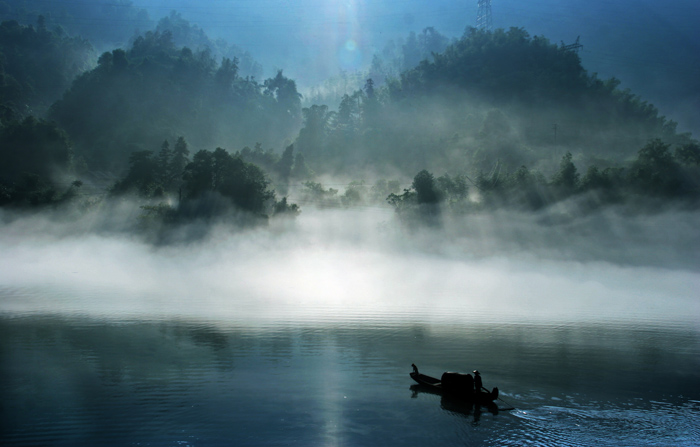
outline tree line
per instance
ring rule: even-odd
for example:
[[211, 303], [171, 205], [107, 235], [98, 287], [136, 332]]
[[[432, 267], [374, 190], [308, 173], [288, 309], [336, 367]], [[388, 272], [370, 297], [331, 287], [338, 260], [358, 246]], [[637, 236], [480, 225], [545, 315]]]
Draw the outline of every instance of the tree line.
[[133, 152], [129, 158], [129, 167], [125, 175], [110, 188], [110, 195], [121, 196], [125, 194], [134, 194], [143, 199], [154, 199], [166, 204], [168, 198], [177, 198], [174, 205], [164, 205], [158, 208], [159, 213], [171, 220], [195, 218], [214, 218], [228, 213], [232, 208], [261, 217], [278, 214], [294, 215], [298, 213], [298, 206], [287, 203], [286, 197], [276, 201], [276, 193], [271, 187], [269, 176], [257, 165], [245, 161], [242, 155], [238, 152], [232, 154], [222, 148], [217, 148], [213, 151], [200, 150], [193, 154], [191, 158], [187, 141], [181, 135], [171, 149], [168, 139], [163, 142], [158, 152], [148, 150]]
[[[618, 203], [632, 196], [691, 201], [697, 200], [699, 145], [689, 134], [677, 133], [675, 123], [660, 115], [657, 109], [619, 86], [617, 79], [603, 81], [585, 71], [577, 54], [518, 28], [489, 32], [469, 28], [461, 38], [451, 42], [432, 29], [409, 38], [402, 48], [402, 58], [415, 65], [378, 83], [369, 76], [362, 87], [342, 96], [334, 109], [323, 103], [303, 107], [296, 83], [281, 71], [262, 82], [243, 74], [239, 57], [217, 59], [205, 44], [194, 50], [175, 41], [207, 42], [205, 35], [173, 13], [156, 28], [134, 38], [127, 48], [102, 52], [94, 68], [78, 74], [41, 119], [12, 105], [48, 102], [57, 92], [32, 87], [52, 83], [46, 79], [70, 77], [78, 62], [89, 59], [92, 49], [85, 41], [45, 29], [6, 21], [0, 25], [1, 124], [0, 131], [0, 206], [35, 206], [68, 202], [92, 172], [112, 172], [119, 178], [108, 189], [111, 196], [133, 195], [144, 201], [146, 212], [174, 221], [225, 215], [233, 208], [258, 216], [299, 213], [299, 207], [286, 201], [292, 183], [303, 183], [303, 196], [333, 206], [352, 206], [363, 203], [390, 203], [401, 215], [472, 210], [490, 206], [515, 206], [535, 210], [577, 195], [594, 192], [600, 203]], [[401, 192], [396, 180], [381, 180], [371, 187], [360, 181], [351, 183], [342, 194], [317, 182], [321, 174], [357, 175], [363, 171], [374, 177], [417, 172], [410, 187]], [[74, 49], [72, 66], [51, 63], [50, 51]], [[552, 153], [567, 154], [557, 161]], [[576, 165], [587, 168], [582, 175]]]
[[[700, 145], [696, 142], [679, 147], [672, 153], [671, 145], [655, 138], [639, 150], [636, 159], [627, 165], [601, 168], [590, 164], [583, 175], [579, 171], [570, 152], [561, 157], [558, 169], [548, 178], [543, 173], [524, 166], [509, 172], [497, 165], [489, 172], [479, 172], [473, 179], [465, 175], [450, 176], [446, 174], [438, 177], [423, 169], [414, 177], [410, 188], [405, 189], [402, 194], [392, 193], [386, 199], [403, 218], [414, 219], [448, 211], [457, 213], [501, 207], [507, 207], [530, 211], [537, 211], [557, 202], [579, 196], [584, 207], [593, 208], [613, 204], [621, 204], [634, 199], [653, 199], [664, 202], [671, 200], [684, 200], [687, 204], [696, 205], [700, 194]], [[478, 199], [469, 199], [470, 191], [477, 195]]]
[[324, 104], [303, 108], [304, 123], [297, 139], [297, 147], [313, 170], [334, 169], [343, 166], [373, 168], [387, 164], [414, 172], [422, 167], [484, 170], [498, 162], [511, 170], [523, 165], [534, 165], [548, 159], [552, 165], [552, 153], [576, 152], [590, 159], [606, 159], [617, 162], [630, 158], [649, 140], [657, 138], [678, 147], [689, 144], [693, 141], [690, 135], [676, 132], [677, 124], [661, 115], [655, 107], [629, 91], [620, 89], [620, 81], [614, 78], [603, 81], [585, 71], [577, 53], [539, 36], [532, 37], [522, 28], [501, 29], [491, 32], [469, 28], [461, 38], [447, 45], [443, 52], [435, 52], [395, 78], [390, 78], [380, 87], [369, 77], [363, 87], [343, 96], [334, 110]]

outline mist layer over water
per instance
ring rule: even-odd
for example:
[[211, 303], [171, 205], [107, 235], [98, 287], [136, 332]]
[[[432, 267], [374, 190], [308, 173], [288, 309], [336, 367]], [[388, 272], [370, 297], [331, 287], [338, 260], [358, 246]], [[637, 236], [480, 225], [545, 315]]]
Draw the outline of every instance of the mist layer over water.
[[472, 216], [460, 221], [446, 221], [438, 228], [404, 228], [396, 222], [392, 213], [381, 209], [360, 211], [311, 211], [303, 213], [296, 222], [275, 222], [263, 229], [235, 233], [221, 226], [195, 242], [156, 247], [118, 233], [86, 233], [69, 225], [38, 236], [30, 231], [43, 227], [41, 222], [21, 220], [8, 224], [0, 237], [0, 282], [4, 294], [0, 309], [4, 312], [78, 314], [105, 317], [176, 317], [246, 321], [289, 321], [380, 320], [435, 322], [584, 321], [657, 322], [694, 325], [700, 312], [697, 244], [696, 213], [670, 213], [636, 219], [610, 214], [578, 221], [565, 217], [526, 217], [514, 214]]

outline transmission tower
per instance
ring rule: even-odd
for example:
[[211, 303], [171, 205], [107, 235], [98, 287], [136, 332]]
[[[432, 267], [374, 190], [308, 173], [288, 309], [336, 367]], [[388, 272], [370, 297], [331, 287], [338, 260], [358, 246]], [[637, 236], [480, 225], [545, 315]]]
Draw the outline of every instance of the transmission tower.
[[562, 40], [561, 45], [562, 49], [566, 50], [567, 51], [572, 51], [578, 53], [579, 51], [583, 46], [580, 42], [580, 36], [578, 36], [575, 42], [576, 43], [566, 45]]
[[489, 31], [493, 30], [492, 15], [491, 4], [491, 0], [478, 0], [478, 8], [476, 24], [476, 29], [483, 29]]

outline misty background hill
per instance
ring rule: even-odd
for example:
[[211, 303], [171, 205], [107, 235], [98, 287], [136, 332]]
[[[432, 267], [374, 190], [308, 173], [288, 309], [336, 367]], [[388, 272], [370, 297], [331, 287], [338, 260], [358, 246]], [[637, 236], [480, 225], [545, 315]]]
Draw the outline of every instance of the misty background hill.
[[[351, 72], [369, 67], [375, 54], [381, 54], [388, 44], [401, 45], [411, 31], [418, 33], [430, 26], [451, 39], [461, 36], [467, 26], [476, 24], [476, 2], [406, 0], [360, 1], [339, 2], [323, 0], [292, 2], [278, 0], [201, 3], [191, 0], [162, 1], [158, 0], [118, 1], [108, 0], [59, 2], [47, 0], [0, 1], [0, 17], [34, 25], [39, 14], [45, 14], [50, 24], [60, 24], [70, 31], [89, 39], [100, 52], [126, 46], [135, 34], [151, 30], [174, 10], [184, 19], [199, 27], [213, 41], [220, 39], [250, 54], [251, 58], [260, 63], [267, 78], [281, 69], [305, 91], [343, 70]], [[681, 129], [697, 132], [700, 119], [700, 60], [700, 31], [696, 25], [700, 12], [700, 4], [692, 0], [657, 2], [650, 0], [628, 0], [615, 2], [574, 0], [565, 2], [542, 0], [525, 4], [511, 0], [492, 1], [494, 28], [524, 27], [531, 35], [542, 35], [554, 42], [572, 43], [579, 37], [582, 44], [581, 58], [586, 69], [604, 79], [614, 76], [621, 80], [623, 88], [629, 88], [661, 109], [664, 113], [680, 123]]]
[[[394, 181], [375, 185], [374, 196], [393, 194], [393, 206], [467, 198], [466, 178], [483, 193], [518, 187], [541, 197], [527, 201], [536, 208], [585, 188], [628, 188], [669, 196], [693, 196], [700, 148], [676, 117], [693, 124], [697, 94], [697, 31], [688, 20], [697, 7], [680, 0], [663, 8], [644, 0], [622, 4], [570, 2], [565, 6], [542, 2], [526, 8], [500, 1], [493, 5], [495, 32], [474, 29], [476, 6], [449, 2], [333, 2], [313, 0], [292, 4], [277, 1], [224, 3], [100, 1], [88, 3], [29, 0], [0, 2], [2, 17], [2, 156], [9, 161], [2, 173], [4, 202], [48, 203], [74, 195], [84, 176], [99, 171], [112, 175], [112, 192], [138, 191], [141, 196], [198, 199], [212, 191], [236, 203], [246, 203], [245, 191], [255, 191], [260, 200], [286, 195], [301, 181], [312, 195], [331, 197], [335, 192], [314, 182], [324, 175], [381, 178], [415, 179], [402, 196]], [[254, 172], [254, 164], [266, 171], [267, 181], [256, 173], [242, 176], [253, 183], [230, 184], [235, 172]], [[364, 183], [350, 184], [342, 203], [358, 202]], [[670, 108], [668, 114], [650, 99], [657, 97]], [[431, 172], [446, 173], [433, 188]], [[611, 57], [600, 48], [621, 53], [625, 58]], [[270, 210], [259, 202], [247, 209]], [[273, 206], [287, 210], [286, 198]], [[170, 144], [180, 148], [177, 163]], [[647, 58], [650, 64], [630, 63]], [[584, 46], [567, 47], [575, 40]]]

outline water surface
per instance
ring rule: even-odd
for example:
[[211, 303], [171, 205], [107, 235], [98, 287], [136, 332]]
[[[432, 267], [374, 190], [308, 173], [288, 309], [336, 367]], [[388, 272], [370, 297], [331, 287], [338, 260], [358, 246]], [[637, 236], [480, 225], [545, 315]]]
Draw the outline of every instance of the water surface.
[[[487, 233], [507, 224], [497, 221], [452, 232], [454, 237], [393, 233], [375, 219], [346, 221], [347, 215], [320, 219], [305, 213], [293, 231], [266, 229], [264, 233], [229, 234], [187, 245], [155, 247], [119, 236], [35, 233], [25, 236], [24, 225], [7, 226], [0, 234], [0, 435], [2, 446], [150, 445], [155, 446], [283, 445], [548, 446], [700, 446], [700, 280], [697, 256], [688, 241], [695, 241], [692, 215], [679, 220], [675, 232], [659, 233], [673, 223], [671, 217], [604, 225], [609, 231], [592, 234], [559, 227], [535, 227], [522, 242], [509, 245]], [[500, 387], [500, 412], [462, 405], [414, 388], [409, 374], [413, 362], [426, 374], [480, 369], [486, 387]]]
[[[316, 325], [279, 322], [253, 327], [213, 321], [163, 320], [110, 320], [71, 316], [4, 316], [0, 321], [2, 436], [6, 445], [430, 445], [696, 445], [700, 440], [700, 333], [692, 327], [653, 327], [597, 325], [489, 324], [443, 325], [349, 321]], [[486, 385], [501, 388], [500, 408], [515, 406], [515, 410], [491, 413], [487, 410], [460, 405], [414, 388], [408, 374], [414, 361], [425, 373], [438, 375], [445, 370], [468, 371], [479, 367]]]

